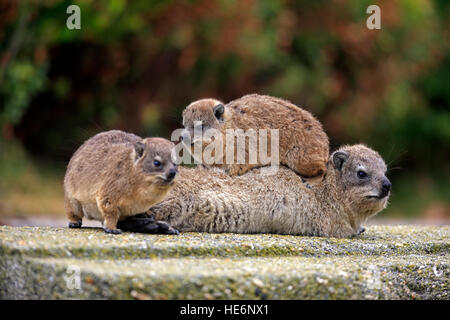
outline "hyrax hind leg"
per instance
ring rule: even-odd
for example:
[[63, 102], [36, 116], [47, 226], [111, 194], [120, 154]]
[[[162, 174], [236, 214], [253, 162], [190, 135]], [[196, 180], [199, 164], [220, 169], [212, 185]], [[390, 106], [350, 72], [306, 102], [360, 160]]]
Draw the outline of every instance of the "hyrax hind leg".
[[103, 219], [103, 228], [105, 232], [113, 234], [120, 234], [123, 232], [119, 229], [117, 229], [117, 224], [119, 217], [119, 209], [115, 206], [106, 198], [98, 197], [96, 200], [98, 209], [102, 215]]
[[65, 211], [68, 219], [69, 219], [69, 225], [68, 223], [69, 228], [80, 228], [82, 225], [83, 212], [82, 211], [81, 205], [76, 199], [65, 197], [64, 202]]

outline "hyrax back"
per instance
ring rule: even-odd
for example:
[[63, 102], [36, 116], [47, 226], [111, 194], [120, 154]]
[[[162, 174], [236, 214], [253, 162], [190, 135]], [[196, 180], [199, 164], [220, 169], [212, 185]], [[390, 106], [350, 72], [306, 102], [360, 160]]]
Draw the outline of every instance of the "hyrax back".
[[[260, 129], [268, 129], [268, 152], [270, 152], [270, 129], [279, 129], [279, 159], [280, 163], [290, 168], [300, 175], [306, 177], [316, 177], [323, 176], [326, 171], [326, 165], [329, 155], [329, 143], [328, 138], [319, 121], [310, 113], [285, 100], [265, 95], [251, 94], [232, 101], [225, 105], [214, 99], [203, 99], [190, 104], [183, 113], [183, 123], [190, 136], [194, 135], [194, 122], [201, 121], [203, 132], [212, 128], [220, 131], [223, 136], [224, 149], [226, 149], [226, 141], [225, 134], [227, 129], [241, 129], [245, 131], [253, 128], [256, 132]], [[246, 164], [223, 165], [228, 173], [232, 175], [241, 175], [253, 168], [262, 166], [259, 157], [256, 164], [250, 164], [248, 151], [246, 148]], [[222, 162], [226, 162], [224, 150]]]
[[171, 153], [174, 143], [162, 138], [147, 138], [143, 139], [133, 134], [115, 130], [98, 134], [86, 141], [75, 153], [69, 163], [64, 180], [65, 204], [66, 213], [69, 220], [69, 227], [81, 227], [82, 217], [103, 222], [104, 230], [109, 233], [121, 233], [116, 224], [120, 220], [144, 212], [154, 204], [160, 202], [171, 188], [176, 174], [176, 165], [172, 162]]

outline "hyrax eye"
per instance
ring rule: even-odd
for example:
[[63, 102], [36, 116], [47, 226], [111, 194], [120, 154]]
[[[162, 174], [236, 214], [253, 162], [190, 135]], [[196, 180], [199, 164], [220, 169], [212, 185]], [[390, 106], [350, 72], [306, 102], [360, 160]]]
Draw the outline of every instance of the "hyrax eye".
[[157, 167], [161, 166], [161, 162], [157, 160], [153, 160], [155, 161], [153, 163], [155, 167]]
[[358, 178], [362, 179], [366, 177], [367, 175], [367, 173], [365, 171], [361, 170], [360, 169], [357, 173]]

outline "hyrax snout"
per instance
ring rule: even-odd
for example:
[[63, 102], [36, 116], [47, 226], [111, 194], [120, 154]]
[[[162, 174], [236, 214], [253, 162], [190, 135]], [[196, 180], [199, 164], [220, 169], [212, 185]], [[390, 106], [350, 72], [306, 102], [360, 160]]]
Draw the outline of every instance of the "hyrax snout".
[[66, 213], [69, 220], [69, 227], [81, 227], [83, 217], [101, 221], [106, 232], [117, 234], [122, 232], [117, 227], [117, 222], [126, 218], [146, 211], [153, 205], [163, 200], [173, 184], [177, 171], [177, 167], [172, 158], [173, 143], [163, 138], [141, 138], [136, 135], [116, 130], [99, 133], [86, 141], [75, 153], [69, 163], [64, 180], [65, 204]]
[[[184, 135], [191, 137], [188, 141], [192, 153], [195, 143], [201, 143], [201, 150], [205, 149], [211, 141], [207, 137], [207, 132], [216, 131], [222, 136], [223, 146], [223, 152], [219, 157], [220, 162], [215, 162], [212, 166], [221, 167], [230, 175], [241, 175], [253, 168], [264, 166], [260, 158], [261, 144], [256, 150], [249, 149], [249, 144], [245, 143], [244, 150], [238, 150], [237, 143], [233, 145], [228, 145], [227, 135], [230, 130], [241, 130], [245, 133], [254, 130], [257, 134], [266, 129], [268, 139], [266, 147], [268, 152], [271, 152], [272, 129], [278, 130], [278, 153], [279, 163], [288, 167], [303, 177], [310, 178], [324, 177], [329, 154], [329, 143], [328, 138], [319, 121], [309, 112], [283, 99], [259, 94], [250, 94], [225, 104], [215, 99], [204, 99], [193, 102], [183, 111], [183, 124], [186, 129], [182, 139], [185, 143]], [[246, 161], [229, 163], [226, 158], [228, 147], [236, 154], [242, 152]], [[251, 153], [258, 155], [256, 161], [250, 162]], [[199, 139], [195, 132], [203, 133], [203, 138]], [[201, 162], [197, 156], [193, 154], [194, 158]]]

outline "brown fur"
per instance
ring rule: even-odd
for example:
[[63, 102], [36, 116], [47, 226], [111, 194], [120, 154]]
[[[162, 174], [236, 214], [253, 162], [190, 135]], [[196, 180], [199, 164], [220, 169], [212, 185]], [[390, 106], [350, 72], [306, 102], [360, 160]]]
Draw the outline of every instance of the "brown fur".
[[[158, 219], [165, 220], [181, 231], [225, 232], [242, 233], [272, 233], [315, 236], [338, 237], [347, 237], [360, 233], [361, 224], [384, 208], [387, 203], [389, 192], [382, 195], [382, 185], [389, 182], [385, 176], [386, 166], [379, 154], [363, 145], [344, 146], [332, 155], [327, 163], [327, 173], [322, 181], [314, 187], [307, 187], [293, 171], [282, 166], [274, 175], [265, 175], [260, 168], [252, 170], [241, 176], [231, 177], [221, 170], [198, 168], [192, 169], [180, 168], [180, 176], [168, 198], [149, 210]], [[367, 177], [362, 179], [357, 176], [358, 170], [365, 170]], [[342, 167], [337, 163], [342, 160]]]
[[[309, 112], [296, 106], [288, 101], [282, 99], [264, 95], [251, 94], [230, 102], [225, 106], [223, 116], [218, 120], [214, 114], [213, 108], [222, 102], [214, 99], [202, 99], [191, 104], [183, 111], [183, 124], [193, 137], [194, 121], [202, 121], [204, 130], [212, 128], [220, 131], [224, 137], [226, 129], [241, 129], [245, 131], [249, 129], [279, 129], [279, 155], [280, 163], [285, 165], [304, 177], [314, 177], [323, 176], [326, 171], [326, 164], [329, 154], [329, 143], [328, 138], [319, 121]], [[246, 154], [246, 164], [214, 165], [223, 168], [231, 175], [241, 175], [253, 168], [262, 166], [258, 158], [258, 164], [248, 164], [248, 154]], [[224, 151], [227, 145], [224, 138]], [[268, 141], [270, 153], [270, 134]], [[222, 163], [225, 163], [225, 153]]]
[[[133, 134], [115, 130], [98, 134], [86, 141], [75, 153], [69, 163], [64, 180], [65, 206], [66, 213], [72, 227], [80, 227], [83, 217], [102, 221], [106, 232], [120, 233], [116, 226], [118, 221], [130, 216], [144, 212], [151, 206], [162, 200], [173, 185], [173, 177], [176, 168], [171, 159], [172, 142], [161, 138], [149, 138], [143, 139]], [[154, 164], [155, 159], [161, 161], [161, 166], [157, 168]]]

